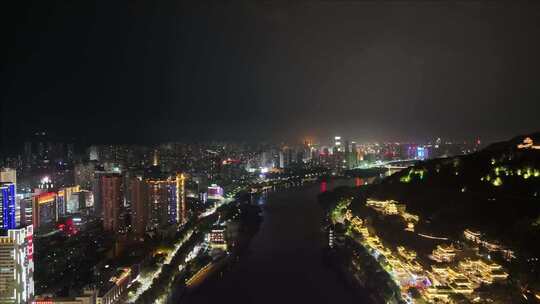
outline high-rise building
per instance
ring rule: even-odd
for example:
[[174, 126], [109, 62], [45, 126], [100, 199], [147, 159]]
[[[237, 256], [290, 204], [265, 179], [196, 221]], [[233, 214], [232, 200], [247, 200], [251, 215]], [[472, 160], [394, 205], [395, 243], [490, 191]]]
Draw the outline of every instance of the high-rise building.
[[73, 198], [72, 197], [74, 193], [76, 193], [80, 192], [80, 188], [77, 184], [76, 186], [66, 187], [65, 187], [61, 189], [57, 192], [57, 204], [58, 212], [59, 216], [65, 216], [68, 211], [68, 205]]
[[102, 177], [109, 173], [100, 169], [99, 171], [95, 171], [93, 175], [92, 188], [92, 192], [94, 196], [94, 212], [98, 217], [102, 217], [103, 215], [102, 189]]
[[99, 151], [97, 146], [91, 146], [88, 148], [88, 152], [89, 160], [91, 161], [95, 161], [99, 160]]
[[186, 178], [184, 174], [179, 173], [174, 176], [164, 177], [166, 176], [156, 176], [146, 179], [147, 184], [148, 182], [150, 225], [154, 228], [162, 228], [170, 224], [182, 224], [186, 222], [187, 216], [187, 212], [185, 194], [185, 186]]
[[75, 153], [75, 149], [74, 144], [70, 143], [65, 147], [67, 147], [66, 152], [66, 157], [67, 161], [72, 162], [74, 158]]
[[351, 149], [349, 157], [349, 168], [354, 168], [358, 166], [358, 150], [356, 142], [352, 141], [354, 142], [351, 142]]
[[82, 190], [81, 191], [73, 193], [71, 197], [70, 201], [68, 201], [68, 213], [76, 213], [88, 208], [93, 207], [94, 201], [94, 197], [92, 191]]
[[[0, 183], [11, 183], [15, 186], [13, 188], [14, 192], [13, 194], [14, 200], [9, 203], [14, 203], [15, 213], [15, 224], [9, 228], [14, 228], [20, 224], [20, 214], [21, 216], [20, 204], [17, 197], [17, 177], [16, 170], [8, 168], [2, 168], [0, 171]], [[9, 204], [7, 207], [8, 209], [4, 209], [4, 205], [2, 203], [2, 215], [9, 209]]]
[[140, 237], [144, 236], [148, 223], [149, 208], [148, 197], [148, 184], [144, 180], [137, 178], [132, 178], [130, 182], [131, 184], [130, 190], [131, 194], [131, 223], [133, 232], [136, 236]]
[[66, 212], [67, 214], [71, 214], [79, 212], [80, 209], [84, 208], [85, 204], [85, 192], [79, 191], [80, 192], [76, 192], [72, 193], [66, 203]]
[[176, 208], [177, 212], [176, 217], [176, 223], [180, 225], [187, 222], [187, 208], [186, 204], [185, 185], [186, 178], [184, 174], [178, 173], [176, 176]]
[[20, 210], [20, 225], [23, 226], [32, 225], [33, 217], [32, 219], [33, 209], [33, 199], [31, 195], [25, 195], [25, 197], [24, 197], [19, 200]]
[[56, 202], [57, 198], [56, 193], [52, 192], [44, 192], [37, 195], [32, 198], [32, 221], [34, 229], [38, 232], [43, 229], [51, 228], [58, 220], [58, 210]]
[[153, 153], [152, 165], [154, 166], [158, 166], [159, 164], [159, 153], [158, 149], [155, 149]]
[[161, 229], [172, 224], [181, 224], [185, 222], [186, 217], [185, 192], [185, 183], [186, 177], [182, 174], [170, 175], [162, 172], [159, 166], [153, 166], [145, 170], [144, 181], [148, 184], [149, 224], [149, 229]]
[[158, 178], [146, 179], [149, 187], [149, 202], [150, 208], [149, 212], [150, 216], [150, 221], [152, 228], [163, 228], [169, 224], [174, 223], [177, 217], [177, 210], [176, 182], [174, 179], [166, 178], [156, 179]]
[[0, 303], [30, 303], [33, 297], [34, 291], [33, 272], [34, 268], [33, 261], [33, 226], [31, 225], [23, 228], [3, 230], [0, 236]]
[[31, 142], [25, 142], [24, 145], [24, 157], [25, 167], [29, 168], [30, 167], [32, 166], [33, 160], [32, 150], [32, 146]]
[[73, 172], [74, 174], [74, 183], [81, 186], [81, 188], [88, 190], [92, 189], [92, 184], [94, 177], [95, 164], [91, 162], [86, 163], [81, 163], [75, 164]]
[[418, 146], [416, 149], [416, 155], [415, 159], [421, 160], [425, 160], [428, 159], [428, 150], [427, 148], [422, 146]]
[[279, 162], [278, 160], [279, 164], [279, 168], [285, 168], [285, 160], [284, 153], [283, 151], [279, 151]]
[[112, 173], [101, 176], [101, 197], [103, 216], [103, 222], [104, 230], [116, 233], [120, 233], [123, 228], [122, 212], [123, 206], [122, 183], [122, 176], [119, 174]]
[[14, 229], [17, 225], [16, 216], [16, 197], [15, 184], [11, 182], [0, 182], [0, 228], [5, 229]]
[[334, 153], [339, 152], [343, 152], [343, 148], [341, 136], [335, 136], [334, 139], [334, 144], [333, 151]]

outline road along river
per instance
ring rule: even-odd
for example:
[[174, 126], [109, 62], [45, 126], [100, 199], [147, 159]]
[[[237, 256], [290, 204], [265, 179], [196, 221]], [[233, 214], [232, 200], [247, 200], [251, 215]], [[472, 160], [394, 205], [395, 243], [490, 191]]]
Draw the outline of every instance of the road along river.
[[321, 229], [324, 217], [324, 213], [317, 201], [317, 194], [323, 189], [329, 190], [339, 185], [355, 186], [353, 180], [332, 181], [327, 184], [313, 184], [279, 190], [262, 196], [256, 201], [262, 206], [264, 219], [259, 232], [255, 236], [248, 249], [230, 269], [222, 274], [217, 274], [182, 299], [183, 303], [193, 304], [206, 303], [346, 303], [368, 303], [365, 296], [347, 286], [335, 271], [323, 263], [323, 248], [327, 243], [326, 234]]

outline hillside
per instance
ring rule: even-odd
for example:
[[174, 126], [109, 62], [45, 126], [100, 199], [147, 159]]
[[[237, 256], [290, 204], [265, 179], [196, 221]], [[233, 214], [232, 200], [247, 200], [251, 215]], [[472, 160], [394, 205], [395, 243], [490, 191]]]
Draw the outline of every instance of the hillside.
[[452, 158], [429, 160], [395, 174], [385, 180], [379, 185], [375, 186], [371, 195], [381, 199], [393, 199], [406, 203], [408, 209], [425, 219], [425, 225], [431, 225], [433, 230], [448, 235], [456, 236], [462, 233], [464, 229], [470, 228], [482, 231], [492, 238], [514, 248], [523, 257], [537, 257], [540, 252], [540, 132], [516, 137], [504, 142], [495, 143], [476, 153]]

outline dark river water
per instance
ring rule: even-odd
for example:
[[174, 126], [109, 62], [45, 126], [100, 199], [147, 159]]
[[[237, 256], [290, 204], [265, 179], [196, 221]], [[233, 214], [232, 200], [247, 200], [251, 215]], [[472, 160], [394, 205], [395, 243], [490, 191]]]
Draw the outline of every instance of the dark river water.
[[[324, 214], [317, 201], [317, 195], [321, 189], [321, 184], [313, 184], [305, 186], [284, 189], [269, 193], [257, 201], [263, 208], [264, 220], [259, 231], [252, 241], [248, 250], [229, 271], [206, 282], [195, 291], [185, 297], [182, 302], [191, 304], [204, 303], [355, 303], [367, 303], [360, 295], [349, 288], [334, 270], [322, 262], [323, 256], [322, 249], [327, 242], [326, 235], [321, 229]], [[325, 187], [329, 190], [338, 185], [355, 185], [353, 180], [329, 182]]]

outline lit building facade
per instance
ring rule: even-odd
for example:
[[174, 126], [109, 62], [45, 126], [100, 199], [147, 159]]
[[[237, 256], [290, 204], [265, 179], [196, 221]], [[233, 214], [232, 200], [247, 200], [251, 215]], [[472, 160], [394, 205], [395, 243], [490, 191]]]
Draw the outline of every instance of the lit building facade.
[[0, 183], [0, 203], [1, 213], [0, 211], [1, 220], [0, 224], [2, 229], [12, 229], [17, 226], [16, 219], [16, 195], [15, 184], [11, 182], [7, 182], [3, 183]]
[[224, 194], [223, 188], [215, 184], [212, 184], [212, 185], [208, 187], [208, 198], [211, 199], [222, 199]]
[[186, 175], [180, 173], [176, 175], [176, 190], [177, 200], [176, 198], [177, 207], [178, 213], [177, 211], [177, 216], [176, 220], [177, 224], [183, 224], [187, 222], [187, 213], [186, 198], [185, 189]]
[[185, 191], [186, 175], [179, 173], [174, 176], [156, 178], [156, 177], [147, 179], [149, 199], [149, 212], [150, 216], [149, 221], [152, 228], [162, 228], [171, 224], [182, 224], [186, 222], [187, 218], [186, 196]]
[[341, 136], [335, 136], [334, 139], [334, 143], [333, 152], [342, 152], [344, 151], [342, 143], [342, 139]]
[[28, 303], [32, 300], [34, 293], [33, 270], [34, 272], [33, 257], [33, 226], [31, 225], [26, 227], [17, 229], [10, 229], [4, 232], [0, 237], [0, 266], [2, 270], [0, 273], [0, 303]]
[[458, 251], [452, 244], [447, 246], [439, 244], [439, 245], [435, 248], [430, 256], [431, 259], [441, 263], [444, 262], [449, 262], [453, 261], [456, 257]]
[[101, 200], [103, 207], [103, 224], [104, 230], [116, 233], [120, 233], [123, 227], [122, 222], [123, 197], [122, 192], [122, 176], [119, 174], [108, 174], [101, 177]]
[[9, 168], [3, 168], [1, 169], [0, 170], [0, 182], [10, 182], [16, 185], [17, 184], [16, 171], [16, 170]]
[[143, 180], [136, 178], [134, 178], [130, 181], [131, 185], [130, 192], [131, 190], [131, 220], [132, 230], [135, 235], [139, 237], [145, 236], [146, 229], [148, 225], [149, 212], [148, 193], [148, 184]]
[[209, 243], [211, 248], [226, 250], [227, 250], [227, 245], [225, 237], [225, 229], [221, 227], [216, 227], [211, 230], [211, 231], [209, 235]]
[[66, 187], [65, 187], [61, 189], [57, 192], [57, 204], [58, 212], [59, 216], [63, 216], [67, 214], [68, 212], [68, 205], [73, 198], [73, 194], [79, 192], [80, 188], [77, 184], [76, 186]]
[[128, 268], [123, 268], [118, 270], [116, 275], [112, 277], [106, 285], [101, 288], [98, 295], [96, 299], [96, 304], [107, 304], [124, 303], [124, 298], [129, 286], [133, 279], [133, 273], [132, 269]]
[[424, 160], [428, 159], [428, 148], [420, 146], [419, 145], [416, 149], [416, 159], [420, 160]]
[[34, 228], [37, 231], [45, 227], [49, 227], [53, 226], [56, 221], [58, 221], [58, 213], [56, 201], [57, 197], [56, 193], [52, 192], [46, 192], [35, 196], [32, 199], [32, 223]]
[[92, 184], [94, 177], [95, 166], [94, 163], [90, 162], [91, 163], [86, 163], [76, 164], [74, 167], [74, 180], [75, 184], [80, 185], [83, 189], [87, 189], [87, 190], [92, 188]]
[[77, 192], [72, 193], [68, 201], [67, 202], [67, 213], [75, 213], [79, 212], [84, 209], [93, 206], [93, 196], [92, 192], [86, 190], [82, 190]]
[[83, 295], [74, 297], [61, 298], [41, 297], [37, 298], [32, 301], [32, 304], [96, 304], [97, 299], [97, 291], [92, 289], [86, 289], [83, 291]]
[[149, 179], [147, 181], [149, 189], [148, 191], [149, 195], [149, 205], [150, 223], [153, 228], [163, 228], [169, 224], [173, 223], [176, 219], [177, 196], [176, 195], [176, 181], [172, 179]]
[[33, 216], [32, 218], [33, 210], [33, 199], [31, 195], [29, 196], [22, 197], [19, 201], [20, 209], [20, 224], [21, 226], [25, 226], [32, 225], [33, 221]]

